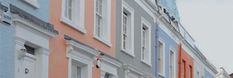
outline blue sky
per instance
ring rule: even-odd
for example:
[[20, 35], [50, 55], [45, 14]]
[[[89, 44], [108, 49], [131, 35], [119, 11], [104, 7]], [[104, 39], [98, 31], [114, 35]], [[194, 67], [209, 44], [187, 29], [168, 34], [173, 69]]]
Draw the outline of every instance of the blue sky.
[[212, 63], [218, 68], [223, 67], [227, 70], [229, 74], [233, 72], [233, 0], [177, 0], [177, 6], [180, 14], [181, 20], [181, 22], [183, 25], [189, 32], [195, 40], [197, 45], [199, 46], [203, 53], [210, 61]]

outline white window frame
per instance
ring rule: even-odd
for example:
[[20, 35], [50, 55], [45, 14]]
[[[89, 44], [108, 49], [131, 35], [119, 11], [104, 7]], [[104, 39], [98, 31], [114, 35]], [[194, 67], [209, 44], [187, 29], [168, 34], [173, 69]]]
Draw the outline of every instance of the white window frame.
[[[146, 19], [142, 17], [141, 20], [141, 29], [140, 27], [141, 31], [141, 61], [147, 65], [152, 66], [151, 61], [151, 25]], [[149, 37], [148, 42], [148, 43], [146, 47], [148, 46], [148, 50], [147, 51], [149, 52], [147, 56], [148, 56], [147, 60], [142, 59], [143, 54], [142, 47], [143, 49], [142, 43], [143, 45], [143, 35], [142, 37], [143, 33], [143, 29], [142, 31], [143, 26], [145, 26], [149, 29], [147, 29], [148, 33], [148, 39]]]
[[38, 9], [39, 7], [39, 5], [38, 0], [21, 0], [28, 4], [32, 6], [33, 7]]
[[201, 78], [201, 76], [199, 70], [197, 70], [196, 73], [197, 78]]
[[101, 77], [99, 78], [105, 78], [106, 73], [107, 74], [111, 75], [111, 77], [109, 78], [117, 78], [117, 76], [109, 72], [103, 71], [101, 71]]
[[[76, 66], [80, 67], [81, 71], [81, 78], [87, 78], [88, 75], [87, 72], [84, 72], [88, 70], [88, 66], [87, 63], [86, 63], [83, 61], [78, 60], [76, 59], [77, 60], [73, 59], [69, 59], [69, 78], [72, 78], [73, 71], [72, 73], [73, 67], [72, 69], [73, 63], [74, 63], [77, 62], [75, 63], [79, 65]], [[74, 61], [75, 61], [76, 62], [74, 62]], [[71, 69], [70, 70], [70, 68], [71, 68]]]
[[[16, 40], [16, 54], [15, 58], [16, 62], [15, 66], [16, 66], [15, 72], [15, 76], [18, 77], [23, 77], [23, 74], [18, 72], [20, 70], [18, 69], [23, 70], [22, 67], [24, 63], [22, 63], [22, 59], [23, 61], [25, 57], [27, 57], [31, 58], [35, 60], [35, 70], [34, 74], [35, 76], [33, 77], [39, 78], [43, 77], [44, 78], [48, 78], [48, 63], [49, 65], [48, 61], [49, 51], [48, 49], [43, 47], [39, 45], [33, 44], [35, 43], [21, 38], [19, 37], [17, 37]], [[27, 50], [26, 49], [24, 45], [27, 45], [35, 49], [35, 55], [33, 55], [29, 53], [25, 52], [27, 51], [22, 51], [22, 49], [23, 49]]]
[[[71, 72], [71, 76], [76, 76], [79, 78], [83, 78], [82, 77], [84, 73], [83, 72], [85, 69], [86, 68], [84, 64], [84, 67], [81, 65], [77, 63], [80, 63], [74, 60], [72, 60], [72, 64], [71, 68], [72, 68]], [[72, 77], [72, 78], [73, 78], [74, 77]], [[76, 78], [77, 77], [75, 77], [75, 78]]]
[[[161, 38], [158, 39], [158, 43], [162, 43], [163, 46], [162, 63], [164, 64], [162, 65], [163, 67], [162, 67], [162, 73], [158, 72], [159, 75], [164, 78], [165, 77], [165, 60], [166, 58], [165, 58], [165, 52], [166, 52], [166, 44], [163, 39]], [[158, 49], [158, 53], [157, 54], [159, 53], [159, 49]], [[158, 60], [159, 58], [156, 59]], [[158, 44], [158, 46], [160, 45]], [[159, 54], [158, 57], [159, 57]], [[158, 47], [159, 48], [159, 47]], [[158, 68], [158, 67], [157, 68]]]
[[[67, 18], [65, 14], [67, 13], [65, 13], [66, 11], [66, 0], [62, 0], [62, 6], [61, 19], [60, 17], [61, 22], [62, 22], [75, 29], [81, 32], [82, 33], [86, 33], [85, 24], [85, 0], [71, 0], [76, 2], [73, 3], [76, 5], [73, 6], [75, 6], [78, 7], [76, 6], [80, 7], [79, 9], [77, 8], [75, 8], [75, 14], [74, 14], [70, 17], [78, 17], [74, 20], [69, 20], [71, 19]], [[74, 3], [79, 3], [77, 4]]]
[[42, 29], [35, 24], [33, 24], [29, 21], [22, 18], [18, 16], [15, 16], [14, 18], [15, 30], [16, 34], [15, 35], [15, 77], [23, 78], [22, 77], [22, 73], [16, 73], [18, 72], [21, 65], [22, 65], [21, 61], [22, 62], [20, 58], [24, 57], [25, 52], [21, 51], [25, 49], [24, 45], [25, 43], [28, 44], [28, 43], [35, 46], [32, 46], [37, 49], [38, 57], [38, 61], [37, 65], [38, 70], [36, 70], [36, 78], [48, 78], [48, 74], [49, 56], [49, 39], [55, 36], [55, 34]]
[[103, 76], [100, 78], [105, 78], [106, 74], [110, 75], [110, 78], [111, 78], [115, 77], [111, 74], [107, 72], [105, 72]]
[[130, 69], [126, 71], [125, 74], [125, 78], [130, 78], [128, 77], [129, 75], [130, 74], [136, 77], [136, 78], [140, 78], [140, 75], [136, 72], [132, 70], [131, 71]]
[[[169, 77], [172, 78], [176, 78], [176, 58], [177, 60], [176, 55], [176, 51], [174, 49], [170, 48], [169, 51]], [[173, 72], [172, 70], [173, 76], [170, 76], [170, 71], [171, 59], [171, 55], [170, 57], [171, 53], [170, 55], [171, 51], [173, 54], [173, 59], [172, 57], [173, 63]]]
[[111, 40], [111, 31], [110, 33], [111, 29], [111, 0], [103, 0], [103, 4], [105, 5], [102, 5], [102, 11], [103, 15], [102, 13], [103, 17], [102, 15], [103, 21], [102, 19], [103, 23], [102, 21], [103, 28], [104, 28], [102, 32], [105, 32], [101, 34], [103, 34], [103, 36], [99, 37], [96, 32], [96, 1], [98, 0], [94, 0], [94, 33], [93, 31], [94, 38], [101, 42], [110, 47], [112, 46], [111, 42], [110, 38]]
[[[121, 31], [122, 29], [121, 34], [121, 38], [122, 40], [121, 41], [122, 51], [134, 57], [135, 56], [134, 53], [134, 9], [130, 6], [124, 1], [123, 0], [122, 9], [122, 19], [121, 23], [122, 21], [121, 26]], [[128, 41], [130, 42], [130, 44], [126, 44], [127, 47], [127, 45], [132, 46], [130, 48], [126, 49], [124, 49], [123, 44], [123, 32], [124, 34], [123, 29], [123, 20], [124, 14], [123, 14], [126, 9], [127, 13], [128, 11], [130, 15], [128, 16], [129, 20], [128, 19], [129, 23], [128, 21], [129, 24], [128, 27], [130, 31], [131, 32], [128, 31], [129, 34], [128, 34], [130, 38], [130, 40], [125, 40]]]
[[81, 78], [92, 78], [92, 62], [91, 58], [90, 58], [83, 54], [79, 53], [75, 51], [71, 52], [69, 52], [68, 55], [68, 78], [72, 78], [72, 64], [73, 62], [71, 61], [75, 61], [82, 65], [82, 66], [79, 67], [83, 67], [81, 72], [82, 72], [82, 74]]
[[116, 64], [114, 63], [116, 62], [110, 62], [113, 61], [113, 60], [107, 57], [104, 57], [101, 62], [100, 69], [101, 73], [100, 78], [104, 78], [106, 73], [110, 74], [111, 76], [111, 78], [118, 78], [118, 68]]

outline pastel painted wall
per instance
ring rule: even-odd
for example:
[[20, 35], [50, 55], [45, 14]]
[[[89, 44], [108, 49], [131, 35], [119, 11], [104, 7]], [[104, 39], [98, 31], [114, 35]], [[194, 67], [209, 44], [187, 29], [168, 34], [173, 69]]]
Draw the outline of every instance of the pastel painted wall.
[[194, 67], [193, 63], [193, 59], [187, 52], [182, 49], [182, 46], [184, 45], [179, 45], [179, 49], [178, 50], [179, 54], [178, 69], [178, 78], [191, 78], [189, 77], [193, 78], [194, 73], [193, 72]]
[[[48, 22], [49, 16], [49, 1], [51, 0], [36, 0], [38, 3], [39, 8], [38, 6], [38, 8], [34, 8], [34, 7], [27, 3], [23, 0], [9, 0], [12, 5], [13, 5], [23, 10], [32, 15], [33, 15], [42, 20]], [[4, 0], [7, 1], [8, 1], [8, 0]]]
[[180, 19], [177, 7], [176, 2], [176, 0], [159, 0], [159, 2], [158, 3], [167, 9], [170, 15], [171, 14], [173, 16], [175, 16], [178, 20], [179, 22]]
[[[0, 59], [0, 78], [14, 78], [15, 64], [14, 62], [15, 52], [14, 48], [15, 46], [15, 28], [13, 24], [11, 26], [4, 24], [1, 23], [0, 26]], [[26, 3], [22, 0], [0, 0], [0, 3], [3, 3], [9, 5], [13, 5], [21, 9], [22, 9], [32, 15], [33, 15], [38, 18], [48, 22], [49, 8], [49, 0], [37, 0], [39, 5], [40, 5], [39, 8], [36, 9], [32, 7], [28, 4]], [[10, 10], [10, 8], [7, 9]]]
[[[175, 67], [176, 69], [178, 65], [177, 61], [178, 57], [178, 51], [177, 53], [178, 47], [176, 41], [167, 34], [170, 34], [166, 32], [159, 26], [157, 26], [156, 29], [157, 31], [155, 33], [157, 37], [156, 40], [157, 40], [157, 44], [158, 46], [158, 42], [161, 41], [163, 43], [164, 43], [165, 50], [164, 53], [165, 51], [164, 55], [165, 59], [164, 57], [165, 62], [164, 60], [165, 64], [164, 62], [165, 66], [164, 64], [165, 72], [165, 78], [170, 78], [169, 73], [170, 69], [169, 71], [169, 66], [170, 58], [169, 60], [170, 56], [169, 58], [170, 54], [170, 51], [173, 51], [176, 59], [174, 59], [174, 62], [176, 62]], [[154, 66], [156, 66], [152, 68], [156, 71], [157, 71], [158, 68], [157, 67], [158, 62], [157, 64], [158, 55], [157, 55], [158, 51], [158, 49], [156, 46], [155, 51], [155, 56], [156, 56], [154, 60], [155, 61], [156, 61]], [[177, 72], [174, 73], [177, 74]], [[157, 75], [157, 73], [154, 74]]]
[[200, 78], [204, 77], [204, 66], [202, 62], [202, 61], [197, 58], [193, 58], [196, 59], [192, 62], [194, 62], [194, 72], [193, 70], [194, 74], [194, 78]]
[[211, 74], [209, 71], [205, 70], [204, 71], [204, 78], [215, 78], [215, 75]]
[[[115, 32], [116, 27], [115, 23], [116, 19], [116, 10], [115, 12], [116, 7], [115, 2], [117, 0], [111, 0], [112, 4], [111, 2], [111, 37], [110, 39], [112, 46], [110, 47], [95, 39], [93, 35], [94, 25], [94, 0], [84, 0], [85, 2], [85, 21], [84, 25], [86, 30], [86, 33], [82, 33], [68, 25], [63, 23], [60, 21], [61, 17], [62, 0], [50, 0], [50, 14], [49, 21], [54, 25], [55, 29], [59, 31], [59, 35], [58, 35], [54, 38], [50, 40], [50, 45], [51, 51], [49, 59], [50, 63], [49, 66], [49, 78], [67, 78], [68, 76], [68, 60], [66, 56], [66, 47], [67, 47], [65, 43], [64, 36], [65, 34], [71, 37], [84, 44], [94, 48], [103, 52], [109, 55], [114, 57], [115, 55]], [[93, 78], [99, 78], [99, 69], [97, 69], [93, 68]]]
[[[122, 61], [123, 64], [132, 66], [136, 68], [137, 72], [140, 72], [147, 75], [152, 75], [152, 67], [146, 64], [141, 61], [141, 25], [142, 21], [141, 19], [142, 17], [146, 19], [151, 25], [151, 34], [152, 46], [150, 46], [152, 50], [151, 49], [152, 59], [154, 56], [154, 50], [153, 46], [155, 41], [154, 37], [155, 37], [153, 32], [155, 32], [154, 26], [153, 17], [152, 17], [146, 12], [145, 11], [137, 2], [133, 0], [116, 0], [117, 2], [117, 12], [116, 10], [117, 18], [116, 16], [117, 20], [116, 29], [117, 30], [116, 45], [116, 58], [121, 61]], [[134, 56], [133, 56], [122, 51], [121, 37], [122, 25], [121, 27], [122, 21], [122, 5], [123, 1], [125, 1], [132, 9], [133, 7], [134, 13], [134, 30], [133, 28], [134, 38]], [[125, 73], [123, 69], [120, 69], [119, 74], [119, 78], [125, 78]], [[154, 63], [152, 60], [152, 64]]]
[[15, 33], [14, 26], [11, 26], [0, 23], [0, 78], [14, 78], [14, 56], [15, 58], [14, 54], [14, 50], [13, 48], [15, 44], [14, 41], [15, 38], [14, 33]]
[[[2, 22], [0, 22], [0, 78], [14, 78], [14, 69], [15, 71], [14, 67], [15, 63], [14, 58], [15, 57], [14, 52], [14, 47], [15, 41], [14, 43], [15, 39], [14, 41], [15, 38], [14, 33], [15, 35], [15, 30], [13, 25], [8, 25]], [[8, 5], [9, 6], [10, 2], [9, 4], [10, 1], [2, 0], [0, 0], [1, 7], [0, 8], [5, 7], [8, 7], [8, 12], [9, 14], [10, 12]], [[2, 12], [3, 12], [2, 9], [0, 9], [1, 11]], [[1, 15], [3, 14], [1, 13], [0, 13]]]

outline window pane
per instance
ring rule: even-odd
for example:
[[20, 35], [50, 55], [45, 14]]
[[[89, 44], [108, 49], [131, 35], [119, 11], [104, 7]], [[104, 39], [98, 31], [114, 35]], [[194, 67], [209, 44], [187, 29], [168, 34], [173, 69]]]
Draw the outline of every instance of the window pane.
[[142, 50], [143, 54], [142, 57], [143, 55], [143, 60], [147, 62], [148, 64], [150, 61], [149, 57], [150, 59], [150, 54], [148, 48], [149, 50], [149, 35], [147, 26], [144, 24], [143, 23], [142, 30]]
[[65, 17], [71, 20], [72, 20], [72, 13], [73, 9], [72, 11], [73, 1], [71, 0], [66, 0], [65, 3]]
[[123, 46], [123, 49], [126, 49], [126, 36], [127, 35], [123, 34], [123, 44], [122, 42]]
[[200, 76], [198, 70], [197, 73], [197, 77], [200, 78], [202, 77]]
[[96, 3], [96, 12], [99, 12], [99, 1], [97, 0]]
[[72, 17], [72, 11], [71, 6], [68, 10], [68, 17], [67, 18], [71, 20], [73, 20]]
[[145, 47], [142, 47], [142, 60], [145, 60]]
[[170, 78], [174, 78], [174, 52], [170, 51]]
[[158, 55], [158, 64], [159, 62], [158, 66], [159, 72], [161, 74], [163, 74], [163, 50], [164, 46], [163, 43], [159, 42], [158, 47], [159, 50]]
[[127, 32], [127, 16], [125, 14], [123, 17], [123, 33], [126, 34]]
[[103, 29], [104, 31], [103, 24], [103, 19], [102, 14], [102, 10], [103, 6], [102, 8], [103, 4], [103, 1], [101, 0], [96, 0], [96, 22], [95, 33], [98, 37], [103, 38], [104, 34], [103, 31], [104, 33]]
[[96, 12], [100, 14], [101, 16], [102, 14], [102, 10], [103, 6], [102, 8], [103, 4], [102, 0], [97, 0], [96, 3]]
[[111, 78], [111, 74], [106, 73], [104, 77], [105, 78]]
[[127, 16], [124, 12], [123, 15], [123, 49], [129, 49], [125, 46], [127, 46]]
[[69, 0], [68, 9], [68, 13], [69, 17], [68, 17], [71, 21], [72, 19], [72, 9], [73, 3], [72, 5], [73, 1], [71, 0]]
[[101, 0], [99, 0], [99, 12], [102, 16], [102, 11], [103, 1]]
[[142, 33], [142, 60], [145, 60], [145, 54], [146, 50], [145, 41], [145, 30], [143, 26]]
[[35, 55], [35, 48], [31, 47], [27, 45], [24, 45], [26, 49], [26, 52], [32, 55]]
[[68, 17], [68, 4], [69, 0], [65, 0], [65, 17]]
[[81, 67], [77, 66], [77, 64], [72, 64], [72, 78], [81, 78]]
[[98, 38], [99, 36], [100, 38], [100, 18], [97, 14], [97, 22], [96, 26], [97, 30], [96, 30]]

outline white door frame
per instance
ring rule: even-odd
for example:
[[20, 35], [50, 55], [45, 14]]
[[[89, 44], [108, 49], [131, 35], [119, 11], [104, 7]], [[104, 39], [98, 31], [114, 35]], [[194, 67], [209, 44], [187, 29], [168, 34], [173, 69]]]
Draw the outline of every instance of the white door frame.
[[38, 78], [48, 78], [48, 71], [49, 49], [49, 39], [55, 35], [54, 33], [47, 31], [41, 28], [37, 25], [31, 22], [26, 19], [24, 19], [21, 17], [17, 15], [12, 15], [13, 17], [13, 23], [15, 27], [16, 31], [16, 35], [15, 42], [16, 42], [15, 47], [15, 78], [23, 78], [23, 74], [18, 72], [22, 72], [22, 68], [21, 68], [23, 63], [21, 62], [23, 62], [21, 58], [25, 57], [26, 55], [24, 54], [26, 54], [24, 45], [27, 44], [33, 45], [33, 47], [37, 50], [35, 51], [37, 55], [36, 56], [36, 71], [35, 77]]

